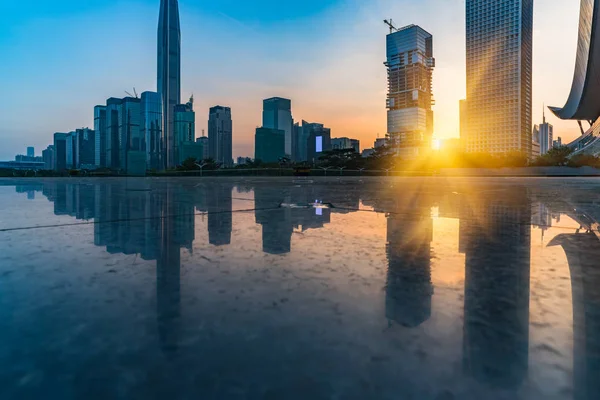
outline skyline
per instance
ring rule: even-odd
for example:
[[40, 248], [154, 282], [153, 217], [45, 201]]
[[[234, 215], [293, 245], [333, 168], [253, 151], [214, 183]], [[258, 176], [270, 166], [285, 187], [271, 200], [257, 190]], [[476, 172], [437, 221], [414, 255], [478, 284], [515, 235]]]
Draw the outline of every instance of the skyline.
[[[234, 1], [217, 8], [211, 4], [195, 5], [183, 0], [180, 4], [182, 39], [182, 99], [194, 92], [197, 112], [196, 137], [207, 132], [208, 108], [218, 104], [231, 107], [234, 114], [233, 157], [253, 155], [254, 130], [260, 123], [263, 99], [277, 95], [292, 99], [294, 118], [318, 121], [330, 126], [333, 137], [357, 137], [367, 148], [377, 136], [384, 137], [386, 129], [385, 93], [386, 89], [384, 18], [406, 16], [393, 21], [398, 25], [419, 24], [434, 35], [437, 66], [433, 78], [436, 117], [434, 136], [439, 139], [458, 137], [458, 101], [465, 96], [465, 8], [464, 1], [429, 0], [417, 4], [413, 1], [372, 1], [365, 5], [353, 0], [340, 0], [297, 6], [294, 13], [282, 6], [277, 14], [256, 14], [260, 9]], [[93, 128], [93, 107], [111, 96], [121, 96], [134, 85], [139, 92], [155, 89], [157, 1], [144, 0], [107, 5], [95, 0], [68, 11], [59, 6], [53, 13], [43, 11], [46, 0], [27, 17], [18, 13], [26, 7], [14, 4], [0, 6], [4, 16], [0, 49], [9, 59], [0, 69], [3, 76], [11, 76], [0, 104], [0, 159], [11, 159], [27, 146], [44, 149], [53, 133], [87, 126]], [[567, 4], [551, 0], [542, 4], [536, 3], [534, 11], [534, 69], [533, 124], [541, 122], [542, 104], [561, 106], [569, 92], [575, 58], [579, 3]], [[552, 116], [549, 120], [555, 127], [555, 135], [568, 142], [580, 135], [576, 122], [559, 120]], [[40, 118], [23, 123], [22, 110], [32, 107]], [[32, 57], [46, 55], [46, 74], [37, 72], [41, 64]], [[92, 23], [111, 27], [109, 33], [90, 29]], [[36, 34], [50, 30], [54, 33], [36, 41]], [[433, 3], [440, 13], [427, 15]], [[130, 41], [110, 40], [125, 35]], [[319, 30], [297, 28], [319, 26]], [[73, 84], [63, 84], [68, 77]]]

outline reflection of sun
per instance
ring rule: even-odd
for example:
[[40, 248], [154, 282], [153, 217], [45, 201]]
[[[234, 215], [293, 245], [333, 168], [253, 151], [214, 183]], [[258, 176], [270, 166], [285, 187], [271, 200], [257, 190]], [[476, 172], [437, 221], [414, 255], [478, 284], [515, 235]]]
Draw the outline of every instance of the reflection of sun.
[[440, 150], [441, 148], [441, 140], [439, 139], [433, 139], [432, 142], [432, 149], [435, 150]]

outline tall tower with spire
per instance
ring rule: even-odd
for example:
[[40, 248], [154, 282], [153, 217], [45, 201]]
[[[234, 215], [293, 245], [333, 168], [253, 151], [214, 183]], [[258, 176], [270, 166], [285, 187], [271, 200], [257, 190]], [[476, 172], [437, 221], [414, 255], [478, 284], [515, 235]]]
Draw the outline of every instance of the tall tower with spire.
[[180, 103], [181, 97], [181, 39], [178, 0], [161, 0], [158, 28], [157, 55], [157, 91], [161, 97], [163, 110], [163, 136], [162, 141], [164, 168], [170, 168], [176, 166], [175, 151], [174, 120], [174, 107]]

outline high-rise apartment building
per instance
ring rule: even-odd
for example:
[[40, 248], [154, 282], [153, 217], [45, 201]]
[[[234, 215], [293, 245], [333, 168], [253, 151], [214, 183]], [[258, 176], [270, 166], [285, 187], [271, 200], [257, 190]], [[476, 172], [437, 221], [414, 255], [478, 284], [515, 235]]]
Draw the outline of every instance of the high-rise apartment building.
[[[141, 133], [141, 101], [139, 98], [125, 97], [122, 101], [119, 113], [120, 122], [119, 131], [119, 165], [120, 169], [129, 170], [129, 156], [131, 155], [135, 158], [136, 163], [140, 163], [141, 155], [138, 153], [144, 151], [144, 139]], [[144, 157], [145, 160], [145, 152]]]
[[162, 133], [162, 104], [160, 95], [155, 92], [146, 91], [141, 94], [141, 136], [145, 141], [146, 164], [148, 169], [161, 170], [166, 169], [165, 160], [163, 151], [164, 145], [163, 141], [164, 137]]
[[106, 118], [106, 106], [102, 105], [98, 105], [94, 107], [94, 117], [95, 145], [95, 149], [94, 162], [97, 167], [106, 167], [106, 137], [107, 133]]
[[119, 169], [119, 159], [120, 161], [119, 152], [119, 137], [120, 121], [119, 114], [121, 107], [122, 99], [116, 98], [108, 98], [105, 110], [106, 126], [105, 142], [106, 144], [105, 150], [106, 160], [104, 166], [111, 169]]
[[230, 107], [217, 106], [210, 108], [209, 113], [208, 129], [209, 151], [210, 157], [217, 162], [227, 166], [232, 166], [233, 162], [232, 149], [232, 124], [231, 111]]
[[496, 153], [519, 152], [531, 155], [532, 103], [532, 46], [533, 0], [466, 0], [466, 70], [467, 78], [466, 129], [462, 138], [468, 152], [481, 152]]
[[95, 165], [95, 146], [96, 142], [95, 137], [95, 131], [88, 128], [83, 128], [81, 129], [77, 129], [73, 137], [74, 159], [75, 168], [82, 169], [80, 168], [93, 169]]
[[263, 102], [263, 122], [262, 127], [265, 128], [283, 130], [285, 133], [285, 153], [291, 157], [294, 154], [293, 135], [294, 126], [291, 109], [291, 100], [283, 98], [276, 97], [272, 98], [266, 99]]
[[181, 103], [181, 39], [178, 0], [161, 0], [158, 29], [157, 68], [157, 92], [160, 94], [163, 108], [163, 131], [164, 137], [163, 141], [166, 167], [171, 168], [176, 166], [175, 153], [174, 119], [174, 107]]
[[54, 168], [54, 145], [48, 145], [46, 149], [42, 151], [42, 159], [44, 163], [44, 169], [47, 170], [53, 170]]
[[387, 67], [388, 83], [387, 108], [388, 118], [388, 133], [392, 143], [402, 157], [415, 157], [424, 151], [430, 149], [433, 133], [433, 112], [432, 77], [435, 60], [433, 56], [433, 36], [419, 26], [409, 25], [387, 35], [387, 61], [383, 64]]

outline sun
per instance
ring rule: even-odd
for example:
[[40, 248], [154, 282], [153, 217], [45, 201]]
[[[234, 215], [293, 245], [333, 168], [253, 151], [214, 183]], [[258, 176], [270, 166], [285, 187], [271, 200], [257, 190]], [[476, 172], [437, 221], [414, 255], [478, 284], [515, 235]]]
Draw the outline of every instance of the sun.
[[438, 151], [441, 149], [441, 140], [437, 139], [433, 139], [432, 142], [432, 149]]

